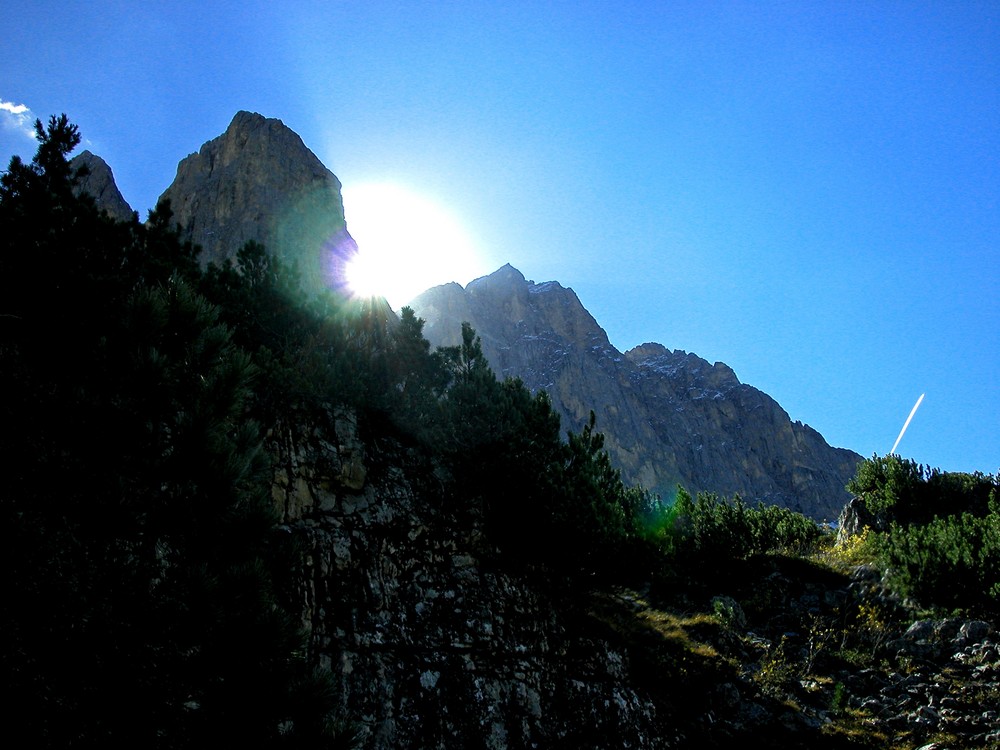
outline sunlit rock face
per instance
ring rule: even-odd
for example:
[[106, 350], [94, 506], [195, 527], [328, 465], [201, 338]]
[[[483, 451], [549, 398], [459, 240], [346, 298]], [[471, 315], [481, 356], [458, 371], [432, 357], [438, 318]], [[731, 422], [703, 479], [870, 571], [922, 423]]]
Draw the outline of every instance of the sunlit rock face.
[[816, 430], [793, 421], [772, 397], [739, 381], [733, 370], [723, 363], [712, 364], [695, 355], [650, 342], [624, 353], [618, 351], [572, 290], [553, 282], [535, 284], [509, 265], [462, 288], [456, 283], [430, 289], [410, 305], [425, 322], [424, 333], [435, 347], [459, 343], [462, 321], [470, 322], [482, 339], [484, 353], [499, 377], [520, 377], [531, 390], [547, 390], [567, 429], [579, 432], [594, 409], [598, 429], [605, 434], [607, 450], [628, 481], [642, 485], [670, 499], [679, 483], [693, 493], [704, 489], [728, 496], [737, 493], [752, 504], [761, 501], [797, 510], [819, 521], [834, 521], [850, 497], [844, 488], [862, 457], [853, 451], [830, 447]]
[[180, 227], [182, 238], [202, 246], [202, 263], [232, 258], [248, 240], [261, 242], [271, 253], [288, 262], [297, 262], [307, 284], [323, 287], [337, 286], [343, 281], [342, 265], [358, 249], [346, 229], [340, 182], [303, 143], [301, 138], [279, 120], [244, 111], [238, 112], [225, 132], [180, 162], [175, 179], [160, 198], [170, 200], [174, 220]]
[[118, 221], [131, 221], [134, 217], [133, 211], [120, 192], [115, 182], [111, 169], [103, 159], [88, 150], [84, 150], [70, 161], [70, 165], [73, 170], [84, 170], [85, 174], [80, 174], [76, 186], [77, 192], [90, 194], [94, 199], [99, 209]]
[[284, 518], [283, 528], [299, 540], [307, 552], [294, 597], [300, 603], [311, 658], [335, 675], [342, 713], [360, 725], [365, 749], [382, 750], [437, 748], [667, 747], [676, 730], [670, 702], [641, 684], [646, 665], [633, 662], [625, 645], [600, 629], [589, 598], [578, 604], [542, 575], [519, 576], [498, 565], [473, 507], [449, 508], [434, 489], [434, 473], [399, 446], [383, 439], [378, 449], [360, 439], [357, 421], [346, 411], [333, 418], [334, 429], [277, 436], [279, 460], [273, 496]]

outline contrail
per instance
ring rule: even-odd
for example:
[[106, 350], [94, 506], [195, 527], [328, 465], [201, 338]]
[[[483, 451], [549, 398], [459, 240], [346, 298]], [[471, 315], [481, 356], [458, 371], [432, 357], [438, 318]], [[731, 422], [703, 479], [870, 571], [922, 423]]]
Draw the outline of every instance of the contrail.
[[902, 428], [896, 440], [890, 453], [891, 454], [895, 453], [897, 447], [912, 419], [923, 399], [925, 394], [921, 394], [913, 407]]

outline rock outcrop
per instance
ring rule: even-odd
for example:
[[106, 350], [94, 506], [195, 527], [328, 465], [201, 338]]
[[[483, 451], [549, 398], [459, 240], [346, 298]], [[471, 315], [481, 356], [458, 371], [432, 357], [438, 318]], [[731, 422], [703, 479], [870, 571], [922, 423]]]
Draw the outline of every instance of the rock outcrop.
[[301, 541], [308, 554], [298, 593], [313, 660], [337, 676], [342, 713], [359, 723], [366, 749], [374, 750], [430, 748], [600, 747], [667, 748], [678, 732], [669, 720], [670, 704], [633, 684], [633, 667], [622, 645], [584, 632], [588, 614], [569, 610], [562, 595], [542, 578], [518, 576], [497, 566], [494, 554], [484, 542], [481, 525], [466, 509], [448, 509], [430, 500], [441, 495], [414, 487], [434, 477], [385, 441], [379, 456], [359, 436], [357, 420], [343, 412], [334, 419], [335, 436], [285, 437], [279, 451], [284, 456], [274, 489], [275, 502], [284, 513], [284, 527]]
[[160, 198], [169, 199], [175, 220], [180, 226], [182, 238], [202, 247], [202, 262], [220, 262], [233, 257], [247, 241], [257, 241], [286, 262], [297, 264], [307, 285], [312, 289], [335, 288], [342, 283], [344, 263], [358, 250], [345, 224], [340, 182], [303, 143], [301, 138], [279, 120], [244, 111], [238, 112], [225, 132], [180, 162], [175, 179]]
[[88, 150], [84, 150], [70, 161], [71, 168], [79, 173], [76, 189], [79, 193], [86, 193], [93, 197], [99, 210], [103, 211], [113, 218], [120, 221], [133, 221], [135, 214], [120, 192], [115, 182], [111, 169], [103, 159]]
[[666, 497], [672, 497], [678, 483], [692, 492], [711, 491], [727, 496], [737, 493], [750, 503], [761, 501], [791, 508], [817, 520], [834, 521], [850, 497], [844, 488], [862, 457], [852, 451], [830, 447], [815, 429], [791, 419], [773, 398], [739, 381], [732, 369], [723, 363], [712, 364], [693, 354], [649, 342], [624, 353], [616, 349], [573, 291], [553, 282], [535, 284], [509, 265], [464, 287], [453, 283], [430, 289], [410, 303], [417, 315], [425, 320], [425, 336], [436, 346], [456, 345], [460, 340], [461, 322], [469, 321], [482, 339], [484, 353], [499, 377], [520, 377], [532, 391], [547, 390], [567, 429], [580, 431], [593, 408], [610, 454], [628, 481], [642, 485]]

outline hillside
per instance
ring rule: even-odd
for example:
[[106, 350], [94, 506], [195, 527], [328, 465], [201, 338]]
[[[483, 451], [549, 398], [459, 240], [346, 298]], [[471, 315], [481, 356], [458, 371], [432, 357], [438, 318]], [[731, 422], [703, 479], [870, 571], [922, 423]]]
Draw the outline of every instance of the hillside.
[[201, 263], [161, 205], [145, 224], [100, 214], [64, 159], [80, 138], [65, 119], [53, 118], [34, 163], [13, 162], [0, 180], [0, 387], [0, 449], [8, 462], [0, 502], [7, 582], [0, 614], [0, 663], [9, 681], [8, 709], [32, 747], [202, 747], [211, 744], [283, 748], [722, 748], [745, 742], [775, 748], [989, 747], [997, 745], [1000, 662], [996, 636], [997, 478], [926, 473], [895, 458], [863, 463], [855, 486], [888, 535], [865, 532], [837, 543], [808, 518], [790, 511], [680, 493], [671, 509], [620, 478], [591, 423], [567, 437], [548, 397], [495, 374], [468, 328], [457, 347], [433, 351], [414, 315], [325, 292], [309, 293], [294, 270], [253, 242], [237, 251], [234, 263]]

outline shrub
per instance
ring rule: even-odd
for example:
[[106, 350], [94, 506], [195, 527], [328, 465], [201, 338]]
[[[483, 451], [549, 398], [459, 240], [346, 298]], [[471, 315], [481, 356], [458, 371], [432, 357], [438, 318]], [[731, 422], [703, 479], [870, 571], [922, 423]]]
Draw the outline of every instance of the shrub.
[[966, 513], [957, 516], [938, 517], [926, 524], [905, 527], [895, 523], [881, 539], [879, 549], [881, 559], [890, 572], [890, 580], [900, 593], [928, 605], [963, 608], [997, 610], [1000, 603], [1000, 521], [997, 503], [993, 503], [985, 518]]
[[878, 535], [869, 527], [865, 526], [860, 532], [846, 537], [838, 541], [829, 551], [830, 558], [837, 564], [849, 566], [855, 566], [874, 561], [878, 552]]
[[673, 532], [678, 548], [698, 556], [720, 560], [729, 559], [743, 559], [753, 555], [787, 551], [802, 552], [814, 548], [822, 535], [822, 530], [817, 524], [804, 516], [788, 509], [760, 504], [755, 508], [749, 507], [738, 495], [727, 501], [712, 493], [700, 493], [694, 500], [685, 489], [680, 488], [673, 508], [674, 520]]
[[[997, 494], [1000, 478], [994, 475], [943, 472], [890, 455], [863, 461], [847, 489], [861, 498], [887, 531], [873, 537], [879, 562], [889, 570], [891, 584], [901, 594], [915, 599], [926, 606], [996, 610], [1000, 589], [996, 583], [1000, 569], [1000, 517], [998, 513]], [[865, 540], [851, 544], [869, 546]]]
[[987, 514], [990, 500], [996, 498], [1000, 480], [997, 476], [978, 473], [943, 472], [891, 454], [883, 457], [875, 456], [859, 464], [856, 474], [847, 485], [847, 490], [862, 499], [867, 509], [885, 523], [885, 527], [895, 521], [902, 525], [923, 524], [938, 516], [958, 515], [966, 511], [980, 517]]

